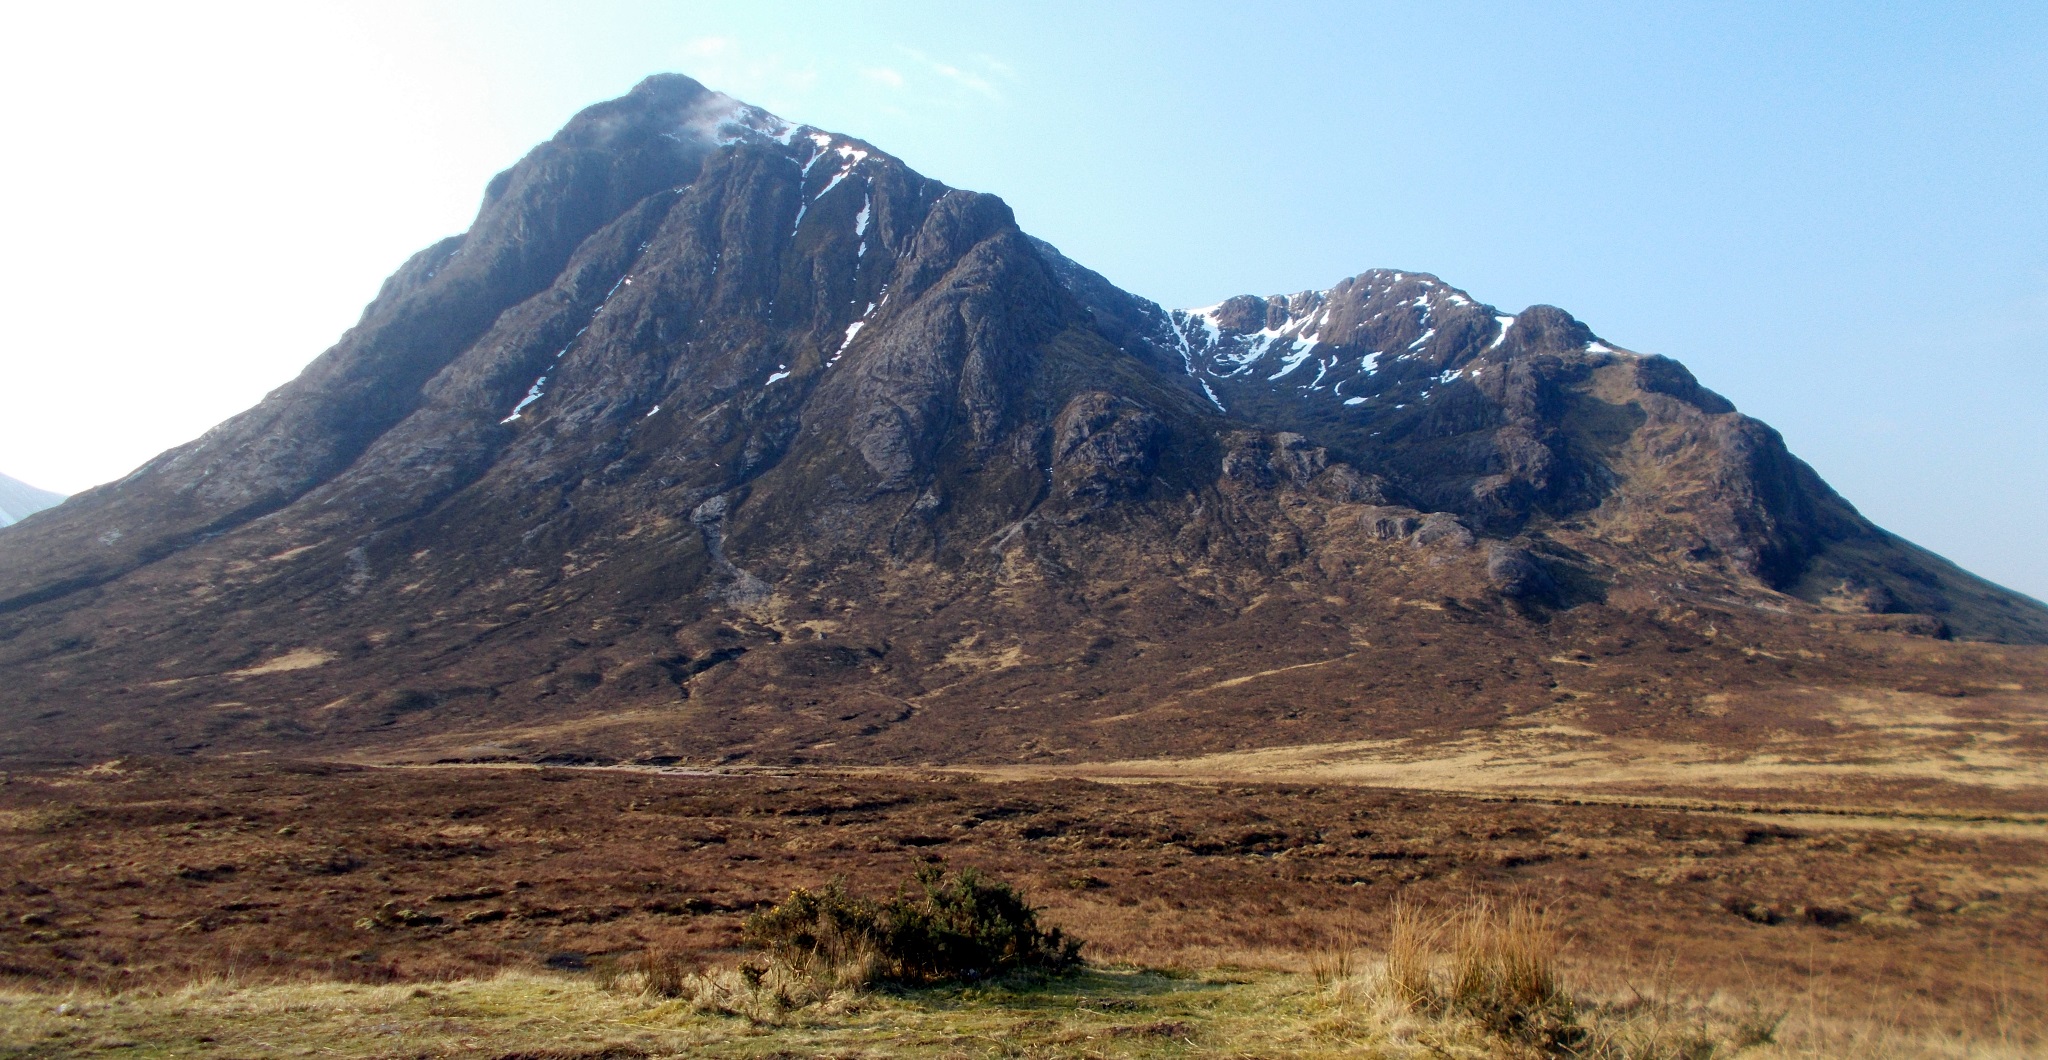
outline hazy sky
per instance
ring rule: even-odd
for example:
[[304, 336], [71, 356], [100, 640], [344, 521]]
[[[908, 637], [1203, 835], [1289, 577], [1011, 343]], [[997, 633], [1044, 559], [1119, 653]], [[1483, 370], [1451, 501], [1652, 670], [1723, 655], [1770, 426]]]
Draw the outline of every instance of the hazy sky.
[[1510, 312], [1540, 301], [1564, 306], [1615, 343], [1681, 358], [1707, 384], [1782, 431], [1792, 447], [1877, 522], [2012, 587], [2048, 598], [2048, 41], [2048, 4], [1924, 4], [908, 3], [464, 2], [8, 5], [0, 12], [0, 114], [10, 146], [0, 171], [1, 473], [67, 492], [108, 480], [254, 402], [332, 342], [409, 252], [467, 226], [486, 180], [588, 103], [620, 94], [649, 72], [675, 69], [795, 120], [862, 136], [948, 184], [1002, 194], [1027, 228], [1127, 288], [1175, 307], [1322, 286], [1374, 266], [1426, 270]]

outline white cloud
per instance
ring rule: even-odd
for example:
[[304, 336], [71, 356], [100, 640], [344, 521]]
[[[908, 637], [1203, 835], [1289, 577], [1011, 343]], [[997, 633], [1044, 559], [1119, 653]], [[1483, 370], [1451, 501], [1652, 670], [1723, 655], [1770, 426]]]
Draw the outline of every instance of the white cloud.
[[917, 49], [905, 46], [900, 49], [926, 71], [954, 87], [993, 100], [1000, 100], [1002, 96], [997, 82], [1014, 80], [1014, 67], [985, 55], [975, 55], [970, 64], [978, 69], [970, 69], [954, 63], [941, 60]]
[[677, 52], [681, 71], [709, 87], [773, 111], [801, 111], [821, 80], [820, 71], [811, 63], [786, 61], [778, 54], [761, 55], [746, 47], [742, 41], [732, 36], [704, 36], [685, 43]]
[[884, 67], [874, 67], [861, 70], [861, 75], [868, 80], [892, 89], [902, 89], [906, 83], [905, 77], [899, 72], [893, 69]]
[[684, 45], [682, 51], [685, 56], [701, 59], [718, 59], [733, 55], [738, 49], [737, 43], [732, 37], [718, 36], [709, 36], [695, 39]]

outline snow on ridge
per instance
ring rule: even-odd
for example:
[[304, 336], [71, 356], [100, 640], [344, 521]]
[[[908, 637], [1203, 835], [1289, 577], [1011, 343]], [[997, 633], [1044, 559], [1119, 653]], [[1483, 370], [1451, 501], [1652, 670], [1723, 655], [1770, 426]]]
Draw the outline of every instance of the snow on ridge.
[[1516, 318], [1508, 315], [1497, 315], [1496, 320], [1500, 326], [1500, 332], [1485, 349], [1491, 350], [1501, 345], [1507, 336]]

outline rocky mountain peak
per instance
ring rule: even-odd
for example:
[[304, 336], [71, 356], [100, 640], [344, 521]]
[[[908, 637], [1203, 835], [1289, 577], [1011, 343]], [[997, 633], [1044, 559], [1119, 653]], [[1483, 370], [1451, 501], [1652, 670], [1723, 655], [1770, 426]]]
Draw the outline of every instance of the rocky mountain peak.
[[[402, 732], [551, 724], [565, 713], [689, 709], [695, 748], [747, 754], [895, 735], [890, 754], [931, 754], [904, 722], [951, 695], [968, 711], [983, 673], [1046, 712], [1143, 686], [1156, 650], [1237, 652], [1244, 637], [1329, 638], [1360, 623], [1424, 621], [1381, 600], [1420, 600], [1511, 641], [1564, 621], [1642, 622], [1679, 591], [1692, 607], [1915, 616], [1920, 631], [2023, 640], [2048, 638], [2048, 613], [1873, 528], [1759, 425], [1667, 360], [1624, 351], [1552, 306], [1505, 314], [1427, 274], [1374, 269], [1319, 290], [1167, 311], [1024, 234], [1000, 198], [946, 187], [858, 139], [795, 124], [669, 75], [586, 111], [491, 182], [474, 225], [403, 264], [342, 340], [252, 410], [0, 538], [0, 663], [29, 676], [0, 695], [10, 723], [68, 703], [43, 730], [181, 747], [302, 739], [397, 740]], [[199, 708], [259, 675], [275, 712], [223, 721]], [[1278, 593], [1330, 618], [1308, 634], [1262, 607]], [[1005, 740], [1008, 722], [989, 722], [971, 740]]]

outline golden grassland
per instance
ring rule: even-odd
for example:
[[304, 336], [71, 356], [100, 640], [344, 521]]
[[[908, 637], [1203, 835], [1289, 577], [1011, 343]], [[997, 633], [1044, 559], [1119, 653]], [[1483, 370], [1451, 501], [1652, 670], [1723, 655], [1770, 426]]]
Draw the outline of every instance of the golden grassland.
[[[1194, 974], [1111, 966], [1046, 981], [898, 992], [831, 993], [804, 1004], [721, 1011], [693, 997], [668, 998], [647, 992], [633, 975], [516, 972], [437, 983], [374, 985], [322, 982], [243, 984], [220, 978], [157, 992], [0, 993], [0, 1054], [22, 1057], [474, 1056], [511, 1058], [744, 1057], [1508, 1057], [1545, 1055], [1545, 1050], [1499, 1037], [1470, 1015], [1411, 1006], [1387, 976], [1385, 955], [1354, 954], [1347, 965], [1294, 973], [1265, 969], [1216, 969]], [[1687, 1060], [1715, 1057], [2032, 1057], [2048, 1044], [2038, 1020], [2019, 1013], [1966, 1037], [1906, 1028], [1877, 1010], [1860, 1019], [1823, 1015], [1815, 997], [1689, 996], [1664, 983], [1610, 983], [1571, 998], [1585, 1038], [1548, 1055]]]

